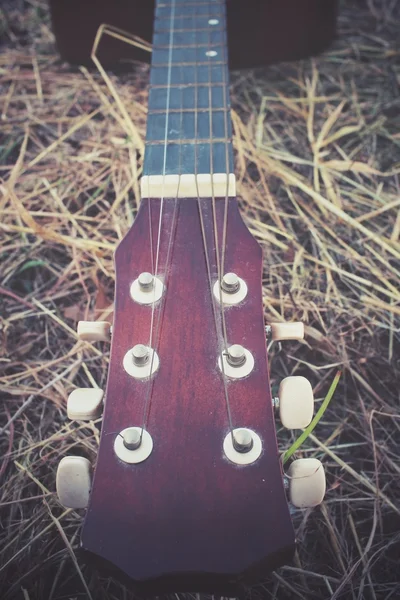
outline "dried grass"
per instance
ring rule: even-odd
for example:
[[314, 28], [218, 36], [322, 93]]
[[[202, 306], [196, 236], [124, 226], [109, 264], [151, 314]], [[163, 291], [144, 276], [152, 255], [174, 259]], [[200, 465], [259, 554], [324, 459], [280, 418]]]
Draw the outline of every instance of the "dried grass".
[[[328, 473], [327, 497], [321, 508], [293, 515], [299, 544], [294, 563], [281, 569], [252, 591], [253, 598], [394, 599], [400, 597], [399, 566], [400, 540], [399, 463], [400, 445], [399, 379], [400, 127], [399, 7], [395, 2], [371, 0], [366, 4], [345, 3], [340, 19], [341, 40], [317, 59], [232, 76], [236, 163], [241, 207], [249, 227], [263, 247], [265, 258], [265, 313], [267, 319], [300, 319], [306, 322], [306, 343], [270, 347], [273, 387], [287, 374], [304, 374], [311, 379], [317, 399], [323, 399], [338, 368], [344, 372], [336, 396], [300, 455], [320, 457]], [[102, 578], [76, 557], [81, 515], [71, 510], [62, 510], [54, 494], [56, 466], [61, 456], [75, 450], [95, 460], [99, 438], [96, 426], [68, 422], [65, 411], [67, 395], [76, 386], [105, 385], [109, 357], [98, 348], [77, 341], [74, 324], [81, 318], [111, 319], [114, 277], [112, 252], [133, 221], [139, 201], [138, 189], [145, 127], [148, 68], [142, 65], [130, 76], [110, 76], [122, 104], [118, 106], [101, 76], [59, 64], [42, 1], [31, 0], [22, 12], [10, 9], [1, 19], [5, 41], [0, 57], [1, 167], [1, 294], [1, 475], [0, 588], [2, 599], [130, 598], [131, 594], [116, 582]], [[277, 428], [282, 452], [295, 438]]]

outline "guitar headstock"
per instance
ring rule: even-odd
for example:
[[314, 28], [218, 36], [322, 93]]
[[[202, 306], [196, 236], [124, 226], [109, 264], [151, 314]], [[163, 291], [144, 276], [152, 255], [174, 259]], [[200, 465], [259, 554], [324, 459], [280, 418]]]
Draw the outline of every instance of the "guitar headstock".
[[[241, 585], [250, 584], [291, 558], [295, 541], [275, 433], [274, 408], [277, 404], [284, 427], [304, 428], [312, 419], [313, 399], [310, 383], [302, 377], [285, 378], [280, 387], [279, 401], [271, 397], [262, 298], [262, 251], [242, 221], [235, 199], [143, 199], [136, 221], [116, 251], [116, 291], [109, 374], [105, 398], [100, 447], [92, 485], [88, 461], [78, 457], [66, 457], [60, 462], [57, 478], [58, 494], [63, 505], [87, 509], [82, 535], [82, 548], [121, 571], [146, 591], [220, 591], [234, 594]], [[325, 484], [322, 465], [315, 458], [292, 462], [287, 478], [295, 506], [313, 506], [322, 500]], [[91, 419], [102, 411], [103, 397], [102, 390], [75, 390], [70, 396], [68, 411], [70, 418]], [[303, 331], [301, 324], [274, 324], [267, 329], [273, 339], [302, 338]], [[95, 341], [110, 338], [107, 324], [79, 324], [79, 337]]]

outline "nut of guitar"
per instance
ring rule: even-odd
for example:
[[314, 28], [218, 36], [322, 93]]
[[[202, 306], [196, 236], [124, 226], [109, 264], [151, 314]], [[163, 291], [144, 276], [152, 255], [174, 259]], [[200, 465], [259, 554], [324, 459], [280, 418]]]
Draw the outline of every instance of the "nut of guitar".
[[289, 481], [289, 495], [292, 505], [298, 508], [307, 508], [319, 505], [323, 500], [325, 494], [326, 488], [325, 472], [322, 464], [318, 459], [312, 458], [304, 458], [293, 461], [290, 466], [287, 473]]
[[102, 409], [102, 402], [104, 394], [103, 390], [96, 388], [77, 388], [69, 395], [67, 403], [67, 410], [68, 418], [72, 420], [81, 420], [86, 421], [91, 420], [100, 416]]
[[77, 334], [80, 340], [92, 342], [103, 341], [110, 341], [111, 335], [111, 327], [109, 323], [105, 321], [78, 321]]
[[56, 488], [58, 497], [61, 504], [66, 508], [71, 508], [76, 509], [87, 508], [91, 486], [91, 466], [89, 461], [85, 457], [71, 456], [66, 456], [60, 462], [58, 466], [56, 478]]
[[279, 405], [280, 419], [284, 427], [290, 429], [299, 429], [307, 427], [310, 423], [313, 417], [314, 401], [312, 388], [310, 383], [304, 376], [290, 376], [282, 380], [279, 390]]

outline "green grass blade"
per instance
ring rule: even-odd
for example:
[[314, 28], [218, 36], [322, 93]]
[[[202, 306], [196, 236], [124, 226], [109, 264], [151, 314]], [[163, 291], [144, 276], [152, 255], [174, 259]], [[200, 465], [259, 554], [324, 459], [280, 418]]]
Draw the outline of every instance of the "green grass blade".
[[17, 272], [19, 274], [28, 269], [30, 269], [36, 267], [47, 266], [46, 262], [42, 260], [29, 260], [20, 266]]

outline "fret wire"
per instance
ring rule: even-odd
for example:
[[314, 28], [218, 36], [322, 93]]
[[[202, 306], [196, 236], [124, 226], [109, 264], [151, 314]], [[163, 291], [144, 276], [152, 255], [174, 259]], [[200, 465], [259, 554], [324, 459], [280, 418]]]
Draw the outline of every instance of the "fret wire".
[[[208, 5], [208, 6], [212, 3], [208, 2], [203, 2], [191, 3], [186, 0], [182, 2], [176, 2], [176, 6], [204, 6]], [[156, 5], [158, 6], [156, 7], [169, 7], [173, 5], [169, 4], [166, 4], [160, 3]], [[221, 1], [220, 5], [221, 7], [225, 5]], [[217, 5], [217, 2], [212, 4]]]
[[[173, 145], [177, 146], [181, 143], [184, 144], [189, 144], [193, 145], [198, 144], [210, 144], [210, 138], [181, 138], [177, 139], [167, 139], [167, 145]], [[226, 138], [224, 137], [212, 137], [212, 144], [222, 143], [226, 144], [232, 141], [231, 137]], [[146, 140], [146, 145], [151, 146], [159, 146], [164, 145], [164, 140], [159, 139], [157, 140]]]
[[[182, 0], [182, 2], [174, 1], [175, 6], [187, 6], [208, 5], [224, 5], [224, 2], [218, 2], [214, 1], [212, 2], [211, 0], [202, 2], [192, 2], [189, 0]], [[169, 3], [161, 2], [156, 4], [158, 5], [156, 6], [162, 6], [167, 7], [172, 6], [172, 3]]]
[[[198, 3], [184, 2], [182, 3], [176, 3], [175, 7], [176, 6], [181, 6], [186, 9], [190, 7], [190, 8], [200, 6], [207, 6], [211, 9], [218, 8], [225, 11], [225, 2], [206, 2]], [[156, 10], [160, 9], [166, 9], [173, 5], [170, 5], [157, 2], [156, 6]], [[195, 16], [197, 15], [189, 12], [188, 16]]]
[[[197, 4], [185, 3], [180, 6], [187, 12], [180, 13], [177, 18], [184, 16], [191, 18], [199, 16], [203, 16], [203, 14], [209, 14], [207, 13], [197, 13], [196, 11], [186, 10], [194, 7], [201, 6], [207, 7], [212, 11], [212, 14], [220, 14], [225, 17], [226, 12], [224, 3], [207, 2], [209, 3]], [[170, 6], [157, 4], [155, 12], [160, 11], [160, 9], [168, 9]], [[221, 10], [221, 13], [217, 12]]]
[[[192, 44], [194, 45], [186, 44], [182, 44], [178, 45], [174, 45], [174, 49], [188, 49], [205, 48], [209, 48], [209, 44]], [[152, 48], [158, 50], [166, 50], [169, 48], [168, 45], [158, 45], [154, 44], [153, 43]], [[222, 49], [223, 45], [221, 42], [216, 42], [211, 45], [212, 49], [218, 48]]]
[[[209, 64], [209, 60], [204, 62], [171, 62], [172, 67], [198, 66], [206, 66]], [[153, 66], [158, 67], [169, 67], [168, 63], [153, 63]], [[218, 65], [220, 66], [226, 64], [222, 61], [214, 61], [213, 60], [212, 65]]]
[[[222, 13], [209, 13], [205, 14], [200, 14], [196, 15], [196, 18], [201, 19], [222, 18], [226, 16]], [[159, 21], [164, 21], [169, 19], [169, 16], [158, 16], [155, 19], [154, 24], [156, 26]], [[184, 14], [179, 17], [180, 18], [189, 18], [189, 16]], [[176, 31], [175, 28], [174, 31]]]
[[[182, 113], [195, 113], [197, 110], [197, 113], [208, 113], [211, 108], [205, 107], [195, 109], [193, 108], [181, 108], [169, 109], [169, 113], [181, 114]], [[218, 107], [211, 107], [212, 113], [221, 113], [230, 112], [230, 108]], [[162, 109], [148, 109], [147, 115], [160, 114], [166, 114], [166, 111]]]
[[[180, 28], [174, 29], [174, 33], [185, 33], [200, 31], [209, 31], [209, 28], [205, 27], [206, 28], [194, 28], [196, 29]], [[169, 32], [169, 29], [160, 29], [156, 30], [155, 28], [154, 33]], [[225, 28], [213, 27], [213, 31], [226, 31], [226, 29]]]
[[[186, 83], [182, 84], [174, 84], [170, 85], [166, 84], [151, 84], [149, 85], [149, 89], [155, 89], [168, 88], [168, 87], [172, 89], [189, 88], [197, 89], [203, 87], [207, 87], [207, 83]], [[216, 86], [220, 87], [224, 87], [226, 84], [222, 82], [216, 82], [212, 84], [214, 88]]]

